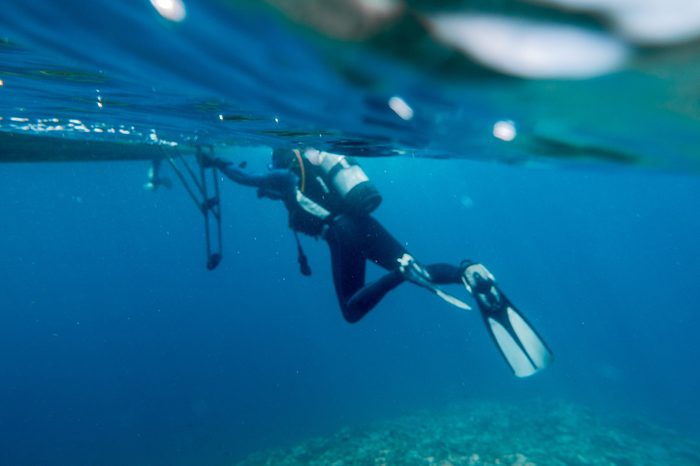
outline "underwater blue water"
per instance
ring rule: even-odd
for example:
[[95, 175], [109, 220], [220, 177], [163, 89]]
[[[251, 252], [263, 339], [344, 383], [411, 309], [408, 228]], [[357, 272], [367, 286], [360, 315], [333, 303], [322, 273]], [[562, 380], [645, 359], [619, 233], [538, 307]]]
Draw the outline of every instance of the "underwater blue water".
[[558, 359], [550, 369], [530, 379], [514, 379], [492, 345], [477, 315], [460, 312], [417, 289], [401, 286], [358, 325], [343, 322], [333, 294], [325, 245], [304, 240], [314, 273], [309, 279], [298, 274], [294, 245], [281, 206], [236, 186], [225, 185], [225, 259], [218, 271], [205, 271], [200, 217], [181, 190], [152, 193], [140, 189], [144, 168], [136, 164], [5, 166], [2, 171], [5, 252], [2, 269], [3, 311], [0, 317], [3, 384], [0, 388], [3, 464], [224, 464], [252, 450], [283, 444], [346, 425], [460, 399], [567, 399], [611, 410], [641, 414], [692, 435], [698, 434], [698, 326], [696, 278], [700, 221], [693, 213], [700, 186], [695, 177], [523, 169], [461, 161], [367, 161], [366, 167], [386, 197], [377, 215], [422, 260], [457, 261], [466, 256], [483, 260], [547, 339]]
[[[0, 465], [153, 465], [232, 464], [252, 451], [284, 445], [349, 426], [460, 400], [564, 399], [611, 411], [637, 414], [696, 438], [700, 434], [698, 313], [699, 217], [700, 180], [693, 170], [696, 122], [656, 107], [624, 107], [634, 96], [621, 93], [605, 114], [555, 99], [542, 103], [539, 98], [572, 88], [582, 90], [572, 100], [601, 99], [627, 82], [644, 87], [631, 71], [580, 83], [522, 82], [495, 76], [466, 87], [444, 84], [381, 59], [367, 64], [375, 73], [396, 72], [376, 89], [358, 88], [335, 75], [302, 39], [262, 16], [230, 14], [214, 1], [189, 6], [189, 21], [175, 26], [159, 22], [147, 2], [90, 2], [14, 2], [0, 18], [1, 58], [0, 114], [3, 133], [43, 133], [9, 118], [80, 120], [90, 128], [120, 128], [130, 134], [68, 131], [60, 136], [84, 141], [118, 138], [142, 145], [152, 132], [189, 150], [194, 142], [216, 142], [232, 161], [247, 161], [252, 170], [265, 171], [269, 150], [258, 145], [319, 140], [363, 153], [362, 139], [380, 154], [405, 152], [420, 155], [362, 159], [363, 166], [385, 198], [376, 215], [423, 262], [475, 259], [484, 262], [553, 348], [556, 360], [552, 367], [530, 379], [515, 379], [492, 344], [478, 314], [458, 311], [420, 289], [402, 285], [357, 325], [344, 323], [335, 298], [325, 243], [302, 237], [314, 274], [309, 278], [299, 275], [294, 242], [282, 204], [256, 198], [254, 190], [223, 183], [224, 259], [217, 271], [206, 271], [201, 216], [181, 187], [144, 191], [148, 162], [1, 164], [0, 238], [5, 249], [0, 267]], [[523, 129], [537, 127], [532, 111], [550, 122], [532, 133], [562, 136], [570, 147], [618, 149], [632, 143], [630, 152], [665, 171], [548, 157], [532, 135], [514, 149], [493, 140], [489, 130], [496, 119], [511, 118]], [[417, 120], [403, 124], [376, 102], [395, 93], [415, 97]], [[523, 157], [540, 162], [534, 167], [504, 164]], [[238, 115], [221, 123], [217, 115]], [[290, 80], [272, 80], [276, 72]]]

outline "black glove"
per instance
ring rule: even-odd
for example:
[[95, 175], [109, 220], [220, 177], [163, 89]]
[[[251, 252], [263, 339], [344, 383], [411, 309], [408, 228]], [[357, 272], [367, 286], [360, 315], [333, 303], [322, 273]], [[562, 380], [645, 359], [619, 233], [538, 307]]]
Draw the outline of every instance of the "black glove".
[[215, 165], [217, 169], [223, 170], [227, 169], [232, 163], [233, 162], [229, 161], [219, 158], [215, 158]]
[[217, 168], [222, 170], [227, 168], [232, 162], [216, 157], [213, 157], [209, 155], [202, 153], [200, 157], [201, 164], [206, 168], [207, 167]]

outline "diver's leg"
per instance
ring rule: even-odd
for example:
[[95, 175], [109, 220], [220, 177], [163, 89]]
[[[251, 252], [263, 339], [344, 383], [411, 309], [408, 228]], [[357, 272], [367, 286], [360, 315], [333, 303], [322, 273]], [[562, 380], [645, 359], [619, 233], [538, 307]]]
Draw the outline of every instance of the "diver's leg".
[[324, 236], [329, 246], [331, 257], [331, 265], [334, 285], [338, 301], [344, 318], [350, 323], [354, 323], [363, 318], [374, 305], [365, 298], [358, 300], [351, 299], [365, 286], [366, 260], [361, 250], [361, 245], [358, 239], [361, 235], [351, 218], [340, 217], [333, 222]]
[[425, 268], [429, 273], [432, 283], [437, 284], [462, 284], [462, 275], [464, 271], [464, 267], [459, 267], [451, 264], [441, 263], [426, 265]]
[[404, 281], [403, 275], [396, 269], [372, 283], [365, 285], [365, 264], [366, 256], [363, 246], [366, 230], [358, 222], [355, 217], [342, 217], [334, 221], [326, 234], [326, 239], [329, 244], [334, 283], [338, 299], [344, 318], [351, 323], [359, 321], [372, 309], [377, 305], [386, 294]]
[[[399, 259], [409, 252], [376, 220], [372, 217], [367, 217], [365, 225], [366, 232], [363, 236], [364, 242], [364, 249], [369, 259], [386, 269], [393, 270], [397, 268]], [[461, 278], [464, 268], [444, 263], [437, 263], [422, 267], [429, 275], [426, 279], [435, 284], [462, 284]]]
[[331, 263], [334, 285], [338, 301], [344, 318], [349, 322], [355, 322], [361, 319], [364, 313], [359, 313], [354, 309], [349, 307], [348, 303], [354, 294], [364, 286], [365, 278], [365, 258], [348, 243], [344, 235], [334, 226], [327, 231], [325, 238], [329, 246], [331, 257]]
[[376, 264], [389, 271], [376, 280], [366, 285], [356, 292], [348, 302], [348, 307], [353, 310], [358, 319], [362, 317], [373, 308], [391, 291], [405, 281], [405, 277], [398, 267], [398, 261], [406, 252], [405, 248], [377, 221], [371, 216], [353, 218], [356, 230], [355, 238], [359, 245], [362, 255]]
[[[366, 285], [356, 292], [347, 302], [347, 308], [348, 314], [345, 318], [350, 322], [357, 322], [362, 318], [371, 310], [392, 290], [405, 281], [403, 276], [398, 269], [387, 273], [378, 279]], [[347, 318], [349, 314], [353, 320]]]
[[[373, 217], [352, 217], [348, 216], [337, 219], [329, 230], [326, 237], [330, 247], [334, 282], [341, 309], [346, 320], [351, 323], [359, 321], [389, 293], [409, 277], [399, 266], [399, 260], [408, 254], [406, 249]], [[433, 264], [425, 268], [428, 275], [424, 278], [435, 284], [461, 284], [462, 268], [447, 264]], [[377, 280], [365, 285], [365, 258], [389, 271]]]
[[392, 271], [398, 268], [399, 264], [399, 259], [408, 253], [405, 247], [394, 238], [377, 220], [370, 216], [361, 217], [363, 230], [362, 239], [362, 248], [367, 258], [376, 264], [387, 270]]

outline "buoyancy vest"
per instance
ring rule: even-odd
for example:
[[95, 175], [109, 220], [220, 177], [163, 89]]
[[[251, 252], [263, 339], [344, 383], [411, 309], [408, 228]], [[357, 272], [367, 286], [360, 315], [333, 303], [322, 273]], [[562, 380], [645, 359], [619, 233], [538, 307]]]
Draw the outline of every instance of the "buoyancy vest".
[[338, 215], [367, 215], [378, 207], [382, 199], [380, 194], [357, 162], [350, 157], [309, 149], [302, 151], [294, 149], [295, 160], [291, 169], [298, 177], [299, 183], [295, 193], [295, 208], [290, 208], [289, 224], [292, 229], [314, 236], [320, 235], [325, 225]]

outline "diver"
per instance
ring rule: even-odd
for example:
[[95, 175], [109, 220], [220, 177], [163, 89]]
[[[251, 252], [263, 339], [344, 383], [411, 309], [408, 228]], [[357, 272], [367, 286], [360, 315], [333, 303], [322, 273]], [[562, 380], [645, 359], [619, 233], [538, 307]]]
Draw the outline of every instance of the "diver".
[[[274, 148], [268, 173], [252, 174], [220, 158], [204, 156], [202, 161], [206, 166], [215, 167], [236, 183], [257, 188], [258, 197], [282, 201], [287, 209], [289, 225], [296, 237], [302, 274], [309, 276], [311, 272], [298, 239], [298, 232], [327, 241], [330, 251], [333, 279], [339, 304], [344, 318], [349, 323], [357, 323], [392, 290], [407, 281], [427, 289], [451, 304], [462, 309], [470, 309], [467, 304], [441, 289], [438, 284], [463, 284], [475, 298], [487, 327], [504, 357], [518, 377], [528, 376], [547, 366], [553, 357], [546, 344], [498, 288], [493, 276], [482, 264], [464, 261], [459, 265], [438, 263], [422, 266], [410, 254], [371, 214], [381, 203], [382, 197], [357, 162], [352, 158], [308, 148]], [[365, 283], [366, 261], [371, 261], [386, 270], [385, 274], [373, 282]]]

